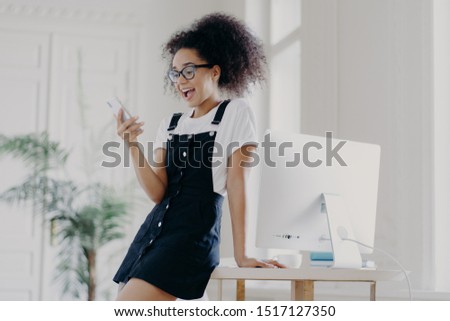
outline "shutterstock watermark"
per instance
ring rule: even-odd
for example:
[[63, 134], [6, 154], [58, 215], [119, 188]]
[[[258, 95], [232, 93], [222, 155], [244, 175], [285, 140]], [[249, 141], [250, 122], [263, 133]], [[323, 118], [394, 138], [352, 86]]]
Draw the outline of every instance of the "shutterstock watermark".
[[[190, 139], [165, 142], [163, 147], [167, 150], [166, 157], [176, 166], [197, 168], [202, 167], [218, 167], [224, 164], [229, 167], [233, 166], [232, 159], [228, 157], [236, 150], [241, 151], [240, 147], [247, 145], [258, 146], [258, 149], [246, 149], [239, 166], [254, 167], [263, 162], [269, 167], [283, 166], [288, 167], [304, 166], [312, 168], [323, 166], [332, 166], [336, 164], [340, 166], [348, 166], [339, 153], [347, 141], [339, 141], [333, 146], [332, 132], [326, 132], [325, 144], [315, 141], [306, 142], [299, 146], [290, 141], [279, 143], [270, 140], [270, 133], [265, 135], [262, 142], [247, 142], [243, 144], [236, 142], [230, 142], [226, 147], [216, 141], [215, 143], [198, 141], [195, 134]], [[155, 161], [154, 142], [147, 142], [146, 146], [139, 142], [124, 143], [110, 141], [104, 144], [102, 148], [103, 155], [109, 159], [102, 162], [101, 167], [112, 168], [120, 166], [130, 167], [130, 154], [127, 150], [131, 147], [139, 147], [138, 166], [143, 168], [146, 162], [152, 166], [162, 166]], [[311, 154], [317, 154], [313, 160]], [[187, 138], [186, 134], [179, 137]], [[122, 147], [122, 153], [119, 152]]]

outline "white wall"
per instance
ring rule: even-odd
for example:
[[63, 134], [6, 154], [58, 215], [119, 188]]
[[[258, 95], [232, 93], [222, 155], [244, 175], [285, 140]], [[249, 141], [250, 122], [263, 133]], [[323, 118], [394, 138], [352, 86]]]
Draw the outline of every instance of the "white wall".
[[433, 46], [434, 78], [433, 76], [434, 94], [434, 148], [433, 152], [434, 158], [434, 211], [433, 234], [434, 238], [433, 243], [435, 256], [433, 261], [435, 270], [434, 283], [437, 290], [450, 292], [450, 276], [448, 272], [450, 264], [450, 253], [449, 249], [450, 239], [450, 217], [449, 213], [450, 205], [450, 125], [450, 43], [449, 39], [450, 25], [450, 1], [444, 0], [435, 0], [433, 3], [433, 27], [434, 31]]
[[425, 28], [421, 1], [350, 1], [339, 1], [339, 135], [346, 138], [371, 142], [380, 144], [382, 150], [377, 227], [377, 241], [376, 245], [393, 253], [412, 272], [411, 277], [414, 288], [428, 288], [429, 259], [426, 246], [430, 244], [425, 238], [426, 232], [424, 223], [431, 208], [427, 199], [430, 187], [431, 171], [429, 164], [431, 138], [430, 133], [430, 113], [429, 80], [430, 66], [425, 65], [428, 58], [423, 49], [428, 47], [427, 38], [431, 36]]
[[[318, 134], [330, 129], [336, 132], [339, 138], [381, 144], [381, 164], [375, 245], [395, 255], [411, 273], [413, 289], [433, 289], [432, 244], [432, 179], [433, 171], [431, 150], [432, 142], [432, 117], [433, 113], [431, 83], [432, 68], [431, 59], [431, 1], [413, 0], [340, 0], [319, 2], [312, 7], [319, 12], [319, 19], [310, 23], [306, 40], [303, 66], [310, 64], [315, 68], [305, 68], [302, 81], [305, 98], [302, 102], [302, 132]], [[396, 267], [394, 263], [382, 256], [376, 255], [377, 262], [386, 267]], [[333, 9], [336, 5], [335, 29], [325, 18]], [[321, 51], [327, 48], [334, 50], [335, 55]], [[398, 284], [398, 288], [407, 288], [402, 284]], [[325, 28], [327, 37], [322, 36]]]
[[[449, 207], [449, 151], [440, 147], [449, 145], [449, 68], [448, 59], [450, 50], [448, 41], [449, 1], [441, 0], [304, 0], [303, 11], [302, 75], [301, 128], [303, 133], [320, 134], [327, 130], [333, 130], [338, 137], [381, 144], [382, 152], [377, 225], [376, 246], [391, 252], [410, 270], [414, 289], [450, 290], [447, 268], [449, 261], [447, 240], [449, 221], [445, 212]], [[0, 5], [8, 3], [2, 14], [2, 24], [11, 28], [19, 21], [29, 21], [26, 15], [34, 16], [19, 6], [79, 9], [96, 14], [111, 12], [126, 14], [122, 25], [137, 31], [136, 75], [132, 110], [146, 120], [144, 140], [152, 140], [160, 119], [176, 111], [183, 111], [182, 104], [163, 93], [162, 79], [166, 70], [160, 59], [160, 46], [174, 31], [206, 13], [218, 10], [231, 12], [242, 18], [248, 18], [250, 24], [264, 40], [268, 32], [268, 11], [256, 11], [256, 2], [264, 3], [267, 10], [268, 1], [212, 0], [139, 0], [125, 1], [113, 0], [80, 1], [42, 0], [38, 2], [30, 0], [1, 1]], [[268, 125], [267, 108], [268, 93], [257, 89], [252, 101], [261, 129]], [[34, 19], [41, 29], [64, 26], [68, 30], [81, 25], [79, 21], [61, 14], [51, 19]], [[232, 256], [232, 243], [227, 206], [224, 206], [222, 256]], [[133, 224], [136, 229], [148, 208], [142, 207], [135, 214]], [[390, 260], [377, 256], [385, 266], [396, 267]], [[127, 178], [133, 179], [133, 173], [130, 169]], [[12, 10], [9, 6], [18, 6], [19, 10]], [[405, 288], [404, 284], [399, 284], [398, 288]], [[434, 29], [435, 37], [430, 38]]]
[[[245, 20], [248, 25], [263, 42], [266, 55], [269, 55], [270, 33], [270, 17], [269, 4], [270, 0], [245, 0]], [[251, 172], [247, 191], [248, 201], [247, 241], [246, 246], [249, 255], [259, 258], [267, 257], [267, 250], [256, 247], [257, 204], [258, 198], [257, 194], [259, 183], [258, 179], [259, 175], [259, 168], [254, 168]], [[257, 85], [252, 90], [252, 94], [249, 99], [257, 120], [257, 129], [258, 139], [262, 140], [265, 129], [268, 128], [269, 120], [269, 104], [270, 98], [269, 85], [266, 83], [261, 86]]]
[[[160, 119], [178, 111], [185, 111], [182, 102], [163, 93], [163, 81], [167, 66], [161, 62], [161, 46], [175, 31], [189, 24], [195, 19], [211, 12], [222, 11], [233, 13], [240, 18], [244, 18], [245, 1], [201, 0], [168, 0], [164, 1], [150, 0], [76, 0], [43, 0], [39, 1], [27, 0], [8, 1], [0, 0], [0, 28], [7, 30], [38, 31], [49, 36], [54, 44], [66, 43], [67, 39], [82, 39], [91, 34], [110, 35], [113, 40], [116, 34], [130, 40], [129, 56], [126, 61], [130, 63], [129, 76], [123, 75], [123, 83], [117, 87], [117, 94], [125, 93], [132, 113], [137, 114], [146, 122], [145, 131], [140, 142], [153, 141]], [[68, 115], [67, 110], [60, 110], [70, 106], [61, 105], [53, 97], [59, 97], [61, 84], [53, 77], [52, 82], [56, 85], [44, 93], [49, 95], [45, 98], [54, 108], [43, 108], [50, 112], [41, 116], [46, 120], [41, 126], [40, 130], [48, 128], [57, 133], [66, 133], [68, 129], [59, 123], [63, 116]], [[135, 232], [153, 205], [138, 188], [138, 193], [144, 200], [135, 208], [128, 227], [128, 234], [121, 247], [124, 252]], [[45, 259], [44, 269], [41, 273], [45, 279], [44, 283], [45, 290], [36, 290], [42, 294], [34, 297], [40, 299], [59, 299], [58, 289], [50, 286], [53, 274], [51, 260]], [[113, 297], [115, 291], [113, 283], [105, 272], [110, 273], [117, 268], [117, 259], [104, 264], [101, 268], [107, 267], [108, 271], [102, 270], [102, 285], [98, 288], [109, 297]], [[222, 255], [232, 255], [231, 234], [227, 206], [224, 206], [224, 213]], [[132, 181], [137, 186], [133, 170], [129, 168], [124, 170], [116, 169], [121, 173], [122, 181]], [[103, 102], [106, 97], [98, 101], [98, 107], [107, 110]], [[47, 249], [44, 258], [49, 258], [54, 249]], [[41, 245], [46, 249], [48, 244], [45, 239]], [[61, 65], [50, 60], [50, 65], [55, 66]], [[115, 130], [112, 126], [110, 134], [114, 136]], [[55, 54], [51, 59], [60, 59]], [[105, 114], [105, 119], [113, 116]], [[111, 270], [107, 265], [114, 265]], [[100, 294], [99, 298], [106, 298]], [[113, 250], [118, 253], [117, 247]]]

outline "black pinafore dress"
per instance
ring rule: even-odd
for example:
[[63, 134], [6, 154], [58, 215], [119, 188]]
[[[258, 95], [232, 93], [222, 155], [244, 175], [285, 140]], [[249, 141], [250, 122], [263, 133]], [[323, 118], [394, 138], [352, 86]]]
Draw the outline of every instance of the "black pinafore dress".
[[[152, 209], [138, 231], [122, 263], [113, 279], [117, 283], [122, 282], [126, 283], [130, 278], [139, 278], [181, 299], [196, 299], [202, 297], [212, 272], [219, 263], [220, 228], [223, 196], [214, 191], [212, 173], [212, 159], [217, 131], [194, 134], [169, 134], [166, 152], [166, 167], [168, 179], [168, 185], [164, 199]], [[218, 126], [221, 120], [229, 100], [225, 100], [218, 108], [212, 123]], [[181, 114], [173, 114], [168, 131], [172, 132], [176, 127]]]

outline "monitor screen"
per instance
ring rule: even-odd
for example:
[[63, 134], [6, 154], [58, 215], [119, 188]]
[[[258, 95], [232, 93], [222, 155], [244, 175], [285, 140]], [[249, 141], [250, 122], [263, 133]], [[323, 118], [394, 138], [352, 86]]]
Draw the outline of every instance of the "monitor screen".
[[[372, 144], [335, 139], [330, 132], [324, 137], [268, 130], [258, 152], [260, 171], [257, 216], [256, 247], [275, 249], [290, 249], [314, 252], [332, 252], [326, 209], [323, 203], [323, 193], [338, 195], [343, 198], [354, 236], [359, 241], [370, 246], [374, 246], [374, 239], [380, 158], [380, 146]], [[359, 245], [360, 253], [371, 253], [370, 249]]]

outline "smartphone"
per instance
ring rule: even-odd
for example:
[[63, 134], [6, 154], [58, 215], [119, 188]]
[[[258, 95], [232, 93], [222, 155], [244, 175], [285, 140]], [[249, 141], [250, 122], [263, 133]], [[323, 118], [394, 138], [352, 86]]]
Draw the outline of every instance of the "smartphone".
[[131, 115], [126, 109], [117, 97], [115, 97], [110, 100], [107, 101], [108, 106], [110, 107], [116, 117], [117, 117], [120, 109], [121, 107], [123, 111], [123, 113], [122, 121], [125, 121], [131, 118]]

